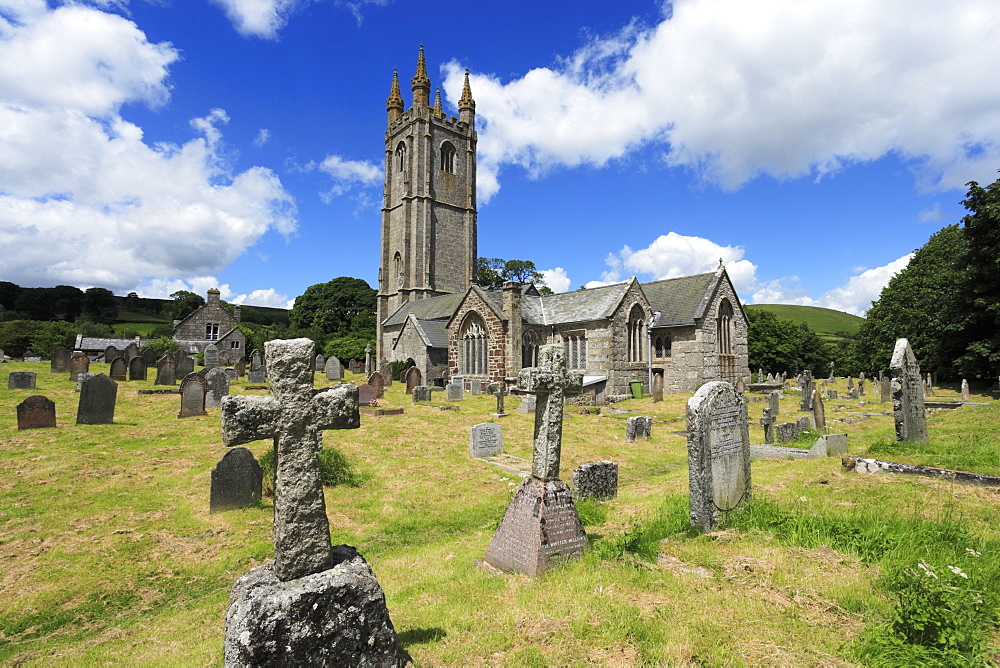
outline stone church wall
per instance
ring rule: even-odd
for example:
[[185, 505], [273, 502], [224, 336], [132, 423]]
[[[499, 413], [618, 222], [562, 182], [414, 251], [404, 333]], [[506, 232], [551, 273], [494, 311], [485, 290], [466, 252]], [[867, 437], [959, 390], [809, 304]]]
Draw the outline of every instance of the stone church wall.
[[604, 368], [600, 375], [608, 375], [607, 392], [612, 395], [629, 393], [631, 380], [641, 380], [647, 394], [652, 389], [648, 387], [648, 339], [644, 335], [642, 343], [643, 348], [641, 361], [628, 361], [628, 317], [634, 305], [639, 304], [644, 310], [644, 322], [648, 323], [652, 315], [652, 311], [638, 283], [633, 281], [617, 309], [611, 316], [608, 330], [613, 336]]
[[[470, 291], [456, 312], [448, 328], [449, 339], [448, 354], [448, 365], [451, 375], [461, 375], [468, 379], [476, 378], [489, 382], [504, 382], [506, 375], [506, 366], [505, 343], [507, 334], [504, 322], [496, 314], [491, 307], [484, 302], [475, 291]], [[487, 373], [483, 375], [461, 373], [459, 367], [459, 353], [461, 346], [460, 333], [467, 314], [474, 311], [483, 319], [486, 328], [487, 344]]]

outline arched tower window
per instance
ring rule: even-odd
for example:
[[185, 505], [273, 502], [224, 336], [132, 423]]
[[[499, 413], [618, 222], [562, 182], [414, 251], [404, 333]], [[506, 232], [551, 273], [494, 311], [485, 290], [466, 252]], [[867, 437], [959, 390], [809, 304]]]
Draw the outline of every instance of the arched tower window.
[[455, 173], [455, 159], [456, 151], [453, 145], [450, 142], [446, 141], [441, 145], [440, 152], [440, 160], [441, 170], [453, 174]]
[[630, 311], [627, 326], [628, 345], [627, 346], [628, 362], [641, 362], [644, 358], [643, 350], [645, 346], [646, 332], [645, 313], [643, 309], [639, 304], [635, 304]]
[[404, 142], [400, 142], [397, 146], [395, 152], [397, 172], [403, 172], [405, 168], [406, 158], [406, 146]]
[[459, 335], [459, 372], [463, 375], [486, 375], [488, 367], [487, 353], [488, 347], [488, 340], [486, 327], [482, 318], [476, 312], [470, 312], [463, 323]]
[[536, 332], [532, 331], [527, 331], [522, 337], [522, 368], [534, 367], [537, 366], [537, 359], [539, 343], [539, 338]]
[[736, 377], [734, 347], [734, 310], [728, 299], [723, 299], [719, 305], [717, 317], [717, 349], [719, 356], [719, 375], [722, 380], [735, 383]]

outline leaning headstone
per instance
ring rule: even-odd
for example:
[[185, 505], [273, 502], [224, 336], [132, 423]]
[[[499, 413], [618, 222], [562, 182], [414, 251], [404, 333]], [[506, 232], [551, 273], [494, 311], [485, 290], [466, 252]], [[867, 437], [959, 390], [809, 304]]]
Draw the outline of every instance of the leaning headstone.
[[826, 430], [825, 413], [825, 409], [822, 398], [818, 390], [814, 390], [812, 399], [813, 409], [813, 423], [816, 429], [822, 433]]
[[210, 369], [218, 367], [220, 363], [218, 347], [215, 344], [211, 343], [206, 346], [204, 353], [204, 362], [203, 366], [207, 369]]
[[577, 394], [582, 390], [582, 373], [566, 370], [565, 347], [559, 344], [542, 345], [538, 351], [539, 366], [521, 369], [518, 376], [520, 389], [537, 397], [538, 408], [535, 415], [532, 473], [515, 492], [504, 518], [490, 542], [484, 558], [485, 562], [503, 571], [517, 571], [533, 576], [539, 575], [554, 563], [579, 557], [587, 547], [587, 538], [568, 487], [559, 477], [564, 398]]
[[481, 423], [470, 428], [469, 452], [472, 458], [482, 458], [497, 455], [503, 453], [503, 445], [502, 430], [501, 426], [493, 423]]
[[633, 442], [637, 439], [649, 439], [651, 434], [652, 417], [646, 416], [633, 416], [626, 419], [626, 427], [625, 438], [626, 442]]
[[260, 384], [266, 382], [266, 368], [263, 364], [251, 370], [247, 373], [248, 383], [253, 384]]
[[764, 430], [764, 440], [765, 444], [772, 444], [775, 442], [774, 427], [776, 423], [776, 415], [771, 408], [763, 408], [763, 413], [760, 419], [760, 423]]
[[206, 395], [208, 391], [208, 384], [205, 378], [200, 374], [192, 372], [184, 377], [181, 381], [179, 390], [180, 396], [180, 409], [177, 418], [182, 418], [205, 415]]
[[205, 379], [208, 385], [208, 391], [205, 397], [205, 407], [217, 408], [221, 406], [222, 397], [229, 395], [229, 380], [225, 372], [221, 369], [217, 367], [209, 369], [205, 375]]
[[317, 354], [315, 361], [315, 371], [320, 372], [325, 372], [325, 361], [326, 363], [325, 357], [321, 354]]
[[412, 394], [413, 388], [421, 384], [422, 380], [422, 375], [419, 369], [415, 366], [408, 369], [406, 372], [405, 380], [406, 384], [406, 394]]
[[66, 348], [62, 346], [58, 346], [53, 351], [51, 355], [50, 366], [50, 372], [55, 373], [65, 373], [69, 371], [69, 367], [71, 352]]
[[139, 347], [134, 341], [128, 344], [122, 353], [122, 355], [126, 360], [127, 363], [133, 358], [140, 354]]
[[746, 399], [725, 381], [713, 381], [702, 386], [688, 402], [686, 411], [687, 417], [690, 499], [690, 518], [693, 525], [708, 533], [728, 513], [741, 509], [751, 496], [751, 476]]
[[141, 349], [140, 353], [146, 363], [147, 368], [156, 364], [157, 359], [155, 350], [148, 346]]
[[341, 380], [343, 377], [343, 369], [338, 358], [333, 356], [326, 360], [324, 369], [326, 378], [328, 380]]
[[453, 383], [449, 383], [446, 388], [446, 401], [460, 401], [464, 399], [464, 389], [462, 385]]
[[382, 375], [376, 371], [369, 375], [367, 384], [372, 387], [374, 394], [374, 398], [378, 399], [384, 397], [384, 381]]
[[145, 358], [140, 355], [132, 358], [128, 363], [128, 379], [131, 381], [145, 381], [147, 373], [147, 366]]
[[652, 394], [652, 399], [653, 403], [663, 402], [663, 385], [664, 381], [663, 374], [658, 374], [653, 375]]
[[608, 500], [616, 498], [618, 485], [618, 464], [611, 461], [587, 462], [574, 469], [572, 476], [573, 494], [576, 499], [591, 498], [597, 500]]
[[194, 360], [191, 356], [184, 356], [179, 358], [176, 365], [175, 378], [180, 378], [182, 379], [189, 374], [194, 372]]
[[39, 428], [52, 428], [56, 427], [55, 403], [43, 395], [33, 395], [28, 397], [16, 407], [18, 430], [23, 430]]
[[961, 395], [962, 401], [966, 402], [970, 401], [970, 392], [969, 385], [966, 379], [963, 378], [961, 385]]
[[69, 375], [69, 380], [77, 380], [78, 375], [89, 371], [89, 358], [81, 352], [75, 352], [70, 356]]
[[172, 386], [176, 384], [176, 371], [177, 363], [173, 356], [167, 353], [156, 362], [156, 376], [154, 381], [154, 385], [163, 385]]
[[522, 398], [516, 410], [519, 413], [534, 413], [536, 409], [536, 400], [534, 396], [529, 395]]
[[358, 402], [360, 406], [367, 406], [376, 400], [376, 390], [370, 385], [366, 383], [358, 386]]
[[314, 345], [310, 339], [268, 341], [265, 346], [273, 396], [235, 396], [224, 398], [222, 409], [223, 442], [230, 446], [273, 437], [275, 450], [274, 561], [255, 568], [235, 583], [227, 610], [224, 661], [225, 666], [297, 665], [344, 665], [401, 666], [410, 658], [398, 647], [381, 588], [363, 557], [349, 546], [332, 547], [318, 459], [324, 429], [357, 428], [360, 424], [356, 388], [346, 384], [313, 393]]
[[109, 363], [115, 358], [121, 356], [121, 352], [114, 345], [110, 345], [105, 348], [104, 355], [104, 362]]
[[113, 424], [118, 384], [102, 373], [85, 381], [81, 388], [76, 424]]
[[919, 367], [907, 339], [897, 339], [890, 365], [893, 375], [891, 383], [894, 416], [897, 439], [901, 441], [926, 442], [928, 438], [923, 393], [921, 389], [921, 380]]
[[426, 386], [416, 386], [411, 390], [412, 403], [428, 402], [431, 401], [432, 395], [431, 388]]
[[263, 475], [263, 470], [250, 450], [242, 446], [230, 448], [211, 472], [210, 505], [210, 512], [215, 512], [254, 506], [261, 499]]
[[36, 388], [36, 372], [25, 371], [23, 372], [10, 372], [8, 379], [8, 390], [24, 390]]
[[110, 379], [117, 381], [126, 381], [127, 377], [128, 365], [124, 357], [118, 356], [110, 361]]

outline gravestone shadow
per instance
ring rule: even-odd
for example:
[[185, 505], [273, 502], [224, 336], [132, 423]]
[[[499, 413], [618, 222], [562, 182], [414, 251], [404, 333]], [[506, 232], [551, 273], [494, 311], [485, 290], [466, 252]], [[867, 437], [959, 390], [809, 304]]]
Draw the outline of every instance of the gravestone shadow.
[[411, 629], [397, 634], [397, 641], [404, 649], [414, 645], [424, 644], [441, 640], [447, 636], [447, 632], [440, 628], [433, 627], [429, 628], [423, 628]]

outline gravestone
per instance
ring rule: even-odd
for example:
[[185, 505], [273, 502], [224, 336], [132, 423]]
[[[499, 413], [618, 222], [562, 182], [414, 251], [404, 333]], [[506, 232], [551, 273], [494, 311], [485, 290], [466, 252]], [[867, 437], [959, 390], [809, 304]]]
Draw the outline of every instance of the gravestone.
[[246, 374], [246, 360], [244, 357], [240, 357], [235, 363], [234, 367], [237, 378], [243, 378]]
[[756, 379], [757, 377], [757, 383], [761, 383], [764, 382], [764, 373], [762, 368], [758, 368], [757, 374]]
[[176, 371], [177, 363], [173, 356], [167, 353], [156, 362], [156, 376], [154, 381], [154, 385], [163, 385], [172, 386], [176, 384]]
[[524, 480], [515, 493], [504, 517], [486, 551], [485, 562], [503, 571], [519, 571], [534, 577], [554, 563], [579, 557], [587, 547], [587, 538], [568, 486], [558, 479], [560, 463], [564, 397], [578, 394], [582, 388], [582, 373], [567, 370], [563, 345], [541, 345], [538, 350], [539, 367], [521, 369], [518, 376], [520, 389], [537, 397], [532, 464], [532, 475]]
[[801, 383], [802, 392], [800, 410], [803, 411], [811, 411], [811, 401], [813, 389], [813, 380], [811, 370], [805, 370], [802, 375], [802, 385]]
[[326, 378], [328, 380], [341, 380], [343, 377], [343, 369], [338, 358], [334, 356], [326, 360], [324, 369]]
[[412, 394], [413, 388], [421, 384], [422, 380], [422, 375], [419, 369], [415, 366], [409, 368], [406, 372], [405, 378], [406, 386], [405, 394]]
[[856, 400], [859, 399], [859, 395], [857, 387], [848, 391], [848, 398], [852, 400]]
[[248, 383], [253, 384], [260, 384], [266, 382], [267, 375], [266, 372], [266, 367], [262, 364], [248, 372]]
[[470, 428], [469, 452], [472, 458], [482, 458], [497, 455], [503, 453], [503, 446], [502, 429], [499, 425], [492, 423], [481, 423]]
[[860, 397], [865, 395], [865, 380], [863, 376], [859, 378], [857, 388], [858, 396]]
[[519, 404], [515, 412], [522, 413], [534, 413], [536, 410], [536, 400], [534, 396], [529, 395], [521, 398], [520, 404]]
[[744, 378], [741, 376], [737, 378], [735, 385], [735, 389], [736, 391], [745, 393], [747, 390], [747, 386]]
[[616, 462], [604, 461], [586, 463], [574, 469], [572, 476], [573, 494], [576, 499], [591, 498], [597, 500], [608, 500], [616, 498], [618, 483], [618, 466]]
[[815, 428], [821, 432], [824, 432], [826, 428], [825, 415], [825, 409], [822, 398], [818, 390], [814, 390], [812, 399], [813, 407], [813, 421]]
[[204, 350], [204, 362], [203, 366], [207, 369], [217, 368], [220, 364], [219, 355], [219, 348], [213, 343], [209, 343]]
[[194, 372], [194, 359], [191, 357], [186, 355], [177, 360], [175, 372], [175, 378], [180, 378], [182, 379], [189, 374]]
[[211, 473], [210, 504], [210, 512], [222, 511], [253, 506], [260, 501], [262, 492], [263, 470], [250, 450], [240, 445], [229, 449]]
[[105, 348], [104, 355], [104, 362], [109, 363], [115, 358], [121, 356], [121, 352], [115, 345], [110, 345]]
[[483, 394], [482, 385], [482, 381], [479, 379], [470, 379], [470, 394], [474, 396]]
[[208, 390], [205, 396], [205, 407], [217, 408], [221, 406], [221, 401], [223, 397], [229, 395], [229, 379], [222, 369], [217, 367], [209, 369], [205, 375], [205, 379], [208, 386]]
[[855, 386], [854, 384], [853, 377], [849, 376], [848, 377], [846, 387], [848, 391], [853, 390]]
[[50, 372], [55, 373], [65, 373], [69, 371], [71, 351], [62, 346], [58, 346], [52, 351], [50, 362]]
[[304, 665], [402, 665], [410, 658], [398, 647], [381, 588], [362, 556], [349, 546], [332, 547], [318, 459], [324, 429], [357, 428], [360, 424], [356, 387], [344, 384], [314, 393], [312, 387], [315, 367], [314, 344], [310, 339], [273, 340], [264, 344], [273, 396], [232, 396], [224, 398], [221, 416], [223, 441], [228, 447], [262, 439], [273, 439], [275, 452], [274, 537], [274, 560], [253, 569], [235, 583], [226, 613], [225, 666]]
[[89, 372], [89, 358], [81, 352], [75, 352], [70, 356], [69, 375], [69, 380], [77, 380], [78, 375], [81, 373]]
[[446, 388], [446, 401], [460, 401], [464, 399], [464, 389], [462, 385], [453, 383], [449, 383]]
[[36, 388], [36, 372], [25, 371], [23, 372], [10, 372], [8, 379], [8, 390], [27, 390]]
[[366, 383], [358, 386], [358, 404], [361, 406], [367, 406], [376, 400], [376, 391], [372, 386]]
[[370, 343], [366, 345], [364, 350], [365, 354], [365, 370], [364, 372], [367, 377], [369, 375], [376, 370], [375, 369], [372, 353], [373, 353], [373, 349]]
[[772, 416], [777, 417], [780, 412], [780, 400], [781, 396], [779, 392], [775, 391], [769, 392], [769, 407], [771, 411]]
[[497, 417], [504, 417], [508, 415], [505, 411], [504, 400], [507, 395], [506, 386], [505, 384], [498, 384], [493, 393], [496, 399], [496, 411], [493, 415]]
[[87, 380], [82, 384], [76, 421], [77, 424], [113, 424], [118, 384], [102, 373]]
[[128, 363], [132, 359], [140, 354], [139, 347], [134, 341], [128, 344], [122, 353], [122, 355]]
[[961, 385], [961, 395], [962, 401], [966, 402], [970, 401], [970, 392], [969, 385], [966, 379], [963, 378]]
[[834, 400], [838, 399], [838, 394], [837, 390], [829, 389], [827, 389], [827, 399], [830, 400]]
[[231, 367], [227, 367], [222, 370], [225, 374], [228, 381], [231, 382], [235, 381], [238, 377], [235, 368]]
[[392, 372], [392, 368], [390, 364], [386, 362], [381, 365], [379, 369], [379, 372], [383, 379], [384, 383], [384, 387], [389, 387], [393, 384]]
[[775, 438], [778, 444], [788, 443], [797, 440], [801, 432], [800, 426], [796, 423], [779, 423], [774, 426]]
[[376, 371], [369, 375], [367, 384], [373, 388], [375, 399], [383, 398], [384, 394], [384, 380], [382, 375]]
[[127, 381], [127, 375], [128, 365], [124, 357], [119, 356], [111, 360], [110, 365], [110, 379], [117, 381]]
[[357, 368], [359, 364], [357, 360], [353, 358], [351, 358], [348, 363], [347, 370], [351, 373], [357, 373]]
[[206, 395], [209, 389], [207, 381], [201, 374], [192, 372], [184, 377], [181, 381], [179, 390], [180, 394], [180, 408], [177, 418], [182, 418], [205, 415]]
[[764, 429], [764, 440], [765, 444], [773, 444], [775, 441], [774, 430], [774, 426], [776, 423], [776, 415], [771, 408], [764, 408], [762, 416], [760, 419], [760, 424]]
[[56, 427], [55, 403], [43, 395], [33, 395], [28, 397], [16, 407], [17, 425], [18, 430], [23, 430], [39, 428], [52, 428]]
[[132, 358], [128, 363], [128, 379], [131, 381], [146, 381], [146, 376], [147, 366], [146, 361], [143, 356], [140, 355]]
[[461, 386], [464, 391], [464, 386], [465, 380], [464, 376], [456, 375], [451, 378], [450, 383], [455, 384]]
[[928, 437], [924, 407], [924, 398], [921, 386], [920, 369], [906, 338], [897, 339], [889, 367], [893, 373], [891, 388], [896, 433], [898, 441], [927, 442]]
[[250, 358], [250, 369], [252, 370], [262, 365], [263, 361], [262, 355], [260, 351], [256, 349], [252, 351]]
[[432, 397], [432, 392], [430, 387], [424, 386], [417, 386], [413, 388], [411, 393], [412, 397], [412, 403], [427, 402], [431, 401]]
[[147, 368], [156, 364], [157, 359], [155, 350], [152, 348], [147, 346], [147, 347], [141, 349], [140, 353], [143, 359], [145, 360]]
[[741, 509], [751, 496], [751, 475], [746, 400], [730, 384], [723, 381], [713, 381], [702, 386], [688, 402], [686, 411], [688, 440], [690, 499], [690, 518], [693, 525], [708, 533], [727, 514]]
[[626, 427], [625, 438], [626, 442], [633, 442], [637, 439], [650, 439], [652, 422], [652, 417], [646, 416], [633, 416], [626, 419]]
[[774, 379], [773, 375], [769, 372], [766, 377], [766, 382], [770, 384], [775, 382]]
[[79, 393], [82, 389], [83, 383], [97, 375], [98, 374], [88, 372], [78, 374], [76, 387], [74, 392]]
[[325, 372], [325, 361], [326, 363], [325, 357], [321, 354], [317, 354], [315, 361], [315, 372]]

